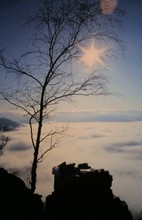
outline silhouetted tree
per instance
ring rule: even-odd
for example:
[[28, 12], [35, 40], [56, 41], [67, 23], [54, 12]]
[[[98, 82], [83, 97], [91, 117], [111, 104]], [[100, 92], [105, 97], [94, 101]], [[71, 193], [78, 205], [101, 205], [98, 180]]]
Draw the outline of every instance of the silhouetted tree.
[[[85, 47], [89, 42], [91, 40], [95, 39], [98, 43], [102, 43], [103, 46], [111, 44], [111, 48], [107, 51], [107, 57], [111, 57], [116, 49], [123, 49], [122, 41], [120, 40], [116, 31], [121, 25], [121, 21], [124, 14], [122, 10], [116, 8], [112, 14], [103, 14], [100, 5], [99, 0], [46, 0], [42, 0], [36, 14], [25, 21], [26, 25], [31, 25], [31, 34], [33, 31], [33, 40], [25, 53], [18, 58], [10, 58], [1, 51], [0, 56], [0, 66], [4, 68], [10, 76], [15, 75], [18, 82], [10, 90], [10, 87], [5, 88], [1, 86], [0, 93], [3, 98], [15, 107], [20, 109], [29, 116], [29, 120], [31, 139], [33, 147], [33, 160], [31, 172], [31, 188], [34, 193], [36, 188], [37, 174], [37, 166], [39, 162], [41, 162], [46, 153], [55, 147], [63, 137], [65, 130], [64, 128], [60, 130], [50, 130], [44, 137], [42, 134], [42, 126], [44, 121], [49, 119], [52, 114], [60, 103], [73, 101], [73, 98], [77, 96], [100, 95], [106, 95], [110, 93], [107, 88], [108, 78], [96, 69], [91, 70], [89, 74], [77, 73], [74, 67], [74, 61], [79, 60], [81, 53], [79, 46]], [[36, 121], [37, 125], [35, 136], [33, 130], [33, 125]], [[49, 144], [45, 143], [45, 139], [49, 141]]]
[[10, 139], [7, 135], [6, 137], [3, 133], [5, 132], [0, 131], [0, 155], [4, 154], [3, 153], [3, 150], [4, 148], [10, 140]]

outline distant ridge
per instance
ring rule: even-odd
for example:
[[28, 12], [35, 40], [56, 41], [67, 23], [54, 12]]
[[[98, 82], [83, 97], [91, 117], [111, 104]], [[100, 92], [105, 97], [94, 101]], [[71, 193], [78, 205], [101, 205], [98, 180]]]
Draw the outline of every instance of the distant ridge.
[[0, 118], [0, 131], [12, 131], [16, 129], [16, 128], [20, 126], [21, 125], [16, 122], [6, 118]]

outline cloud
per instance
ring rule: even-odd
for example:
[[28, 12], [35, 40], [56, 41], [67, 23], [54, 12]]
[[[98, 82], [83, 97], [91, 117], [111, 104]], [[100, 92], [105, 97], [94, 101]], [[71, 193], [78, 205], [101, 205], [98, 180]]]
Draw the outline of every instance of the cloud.
[[116, 143], [115, 142], [114, 147], [130, 147], [142, 145], [142, 142], [134, 141], [126, 141], [128, 142], [124, 142]]
[[[56, 116], [51, 118], [52, 121], [61, 122], [69, 122], [67, 123], [74, 122], [137, 122], [137, 121], [141, 122], [142, 120], [142, 111], [131, 110], [125, 111], [105, 111], [107, 112], [101, 111], [96, 111], [90, 110], [92, 111], [76, 111], [72, 112], [72, 111], [59, 112], [55, 115]], [[3, 117], [8, 118], [22, 124], [28, 123], [28, 118], [22, 116], [21, 112], [19, 112], [13, 111], [15, 112], [9, 111], [1, 111], [0, 113], [0, 117]]]
[[[59, 146], [49, 153], [43, 162], [40, 164], [38, 172], [37, 192], [43, 195], [44, 199], [48, 195], [52, 193], [54, 184], [54, 177], [52, 174], [52, 168], [57, 165], [65, 161], [69, 163], [75, 162], [77, 164], [85, 162], [89, 164], [93, 168], [98, 169], [102, 168], [109, 171], [113, 176], [112, 188], [116, 195], [120, 196], [131, 208], [141, 209], [142, 199], [142, 177], [141, 173], [142, 161], [142, 139], [140, 135], [142, 132], [142, 122], [118, 123], [100, 123], [69, 123], [69, 134], [59, 145]], [[31, 167], [33, 156], [33, 150], [30, 146], [29, 130], [27, 125], [21, 127], [16, 131], [8, 133], [12, 139], [9, 143], [8, 150], [6, 150], [1, 158], [1, 163], [8, 163], [9, 167], [12, 167], [25, 170], [24, 178], [26, 179], [27, 176], [26, 167]], [[55, 123], [55, 126], [61, 126], [63, 123]], [[17, 141], [17, 144], [13, 144]], [[135, 114], [134, 112], [130, 114]], [[46, 131], [46, 126], [44, 128]]]
[[26, 117], [22, 117], [24, 116], [19, 112], [15, 110], [16, 111], [9, 110], [11, 111], [0, 111], [0, 118], [7, 118], [21, 124], [26, 123], [28, 123], [28, 121]]
[[90, 138], [94, 139], [104, 137], [104, 135], [95, 134], [91, 134], [93, 135], [90, 135]]
[[142, 121], [142, 111], [134, 111], [130, 110], [128, 111], [113, 111], [103, 112], [91, 111], [65, 112], [58, 112], [55, 118], [54, 118], [58, 123], [58, 121], [67, 122], [133, 122]]
[[105, 150], [109, 152], [123, 153], [128, 152], [128, 149], [129, 151], [129, 155], [132, 151], [133, 154], [139, 154], [141, 152], [142, 154], [142, 151], [136, 150], [130, 151], [130, 149], [127, 148], [133, 148], [137, 146], [142, 146], [142, 141], [125, 141], [123, 142], [118, 142], [112, 143], [108, 146], [105, 146]]
[[88, 139], [86, 140], [97, 139], [103, 137], [104, 137], [104, 135], [96, 134], [92, 134], [88, 135], [89, 134], [82, 136], [84, 135], [82, 135], [77, 138], [80, 139]]
[[140, 180], [142, 180], [142, 174], [140, 172], [133, 169], [130, 169], [126, 168], [128, 169], [119, 170], [115, 169], [114, 172], [119, 176], [124, 177], [128, 176], [126, 177], [134, 178], [135, 179], [136, 178]]
[[8, 149], [9, 151], [13, 152], [26, 151], [32, 148], [31, 147], [31, 146], [23, 142], [17, 142], [19, 143], [15, 143], [11, 145], [10, 146]]

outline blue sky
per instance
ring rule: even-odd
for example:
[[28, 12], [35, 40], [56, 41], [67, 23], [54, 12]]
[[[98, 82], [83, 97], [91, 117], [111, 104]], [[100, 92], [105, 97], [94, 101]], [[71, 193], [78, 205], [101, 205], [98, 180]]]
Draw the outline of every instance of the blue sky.
[[[111, 111], [119, 112], [133, 110], [142, 111], [142, 94], [141, 96], [142, 88], [141, 89], [142, 81], [142, 70], [141, 66], [142, 54], [142, 1], [140, 0], [130, 1], [132, 0], [119, 0], [118, 2], [122, 8], [126, 10], [127, 14], [124, 20], [123, 25], [124, 27], [120, 34], [121, 39], [125, 42], [126, 48], [125, 52], [125, 56], [120, 55], [117, 60], [113, 60], [109, 64], [109, 68], [106, 74], [110, 77], [110, 86], [114, 92], [118, 94], [114, 96], [77, 98], [75, 105], [70, 105], [66, 104], [62, 107], [60, 105], [59, 111], [63, 112], [64, 111], [71, 112], [78, 111], [84, 112], [91, 111], [96, 112], [94, 111], [102, 112], [106, 111], [113, 112]], [[7, 0], [0, 2], [0, 28], [1, 32], [0, 39], [0, 48], [6, 48], [11, 55], [16, 53], [22, 49], [24, 49], [23, 44], [23, 40], [28, 37], [30, 32], [26, 32], [20, 26], [22, 19], [27, 13], [31, 13], [38, 2], [33, 0], [30, 1], [26, 0], [15, 0], [13, 1]], [[0, 100], [0, 111], [2, 115], [3, 110], [5, 113], [9, 112], [9, 107], [4, 103]], [[0, 82], [1, 84], [5, 81], [5, 76], [3, 72], [0, 72]]]

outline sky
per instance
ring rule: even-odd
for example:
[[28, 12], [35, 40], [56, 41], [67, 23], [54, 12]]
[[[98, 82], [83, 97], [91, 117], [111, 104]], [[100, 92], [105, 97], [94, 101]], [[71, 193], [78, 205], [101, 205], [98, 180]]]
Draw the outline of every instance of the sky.
[[[142, 58], [142, 0], [118, 0], [118, 4], [128, 12], [123, 23], [123, 30], [119, 33], [122, 40], [125, 42], [126, 48], [124, 56], [118, 56], [118, 59], [111, 61], [107, 73], [110, 78], [111, 83], [111, 87], [116, 95], [112, 96], [86, 97], [77, 98], [75, 104], [65, 104], [59, 108], [59, 112], [54, 120], [60, 122], [62, 121], [70, 123], [70, 129], [71, 139], [65, 139], [61, 147], [50, 153], [40, 168], [38, 185], [39, 193], [46, 195], [52, 191], [53, 183], [53, 177], [51, 174], [52, 167], [64, 161], [80, 163], [81, 162], [89, 162], [92, 167], [102, 168], [110, 170], [114, 177], [113, 185], [113, 189], [116, 194], [127, 201], [131, 208], [141, 211], [142, 197], [142, 179], [141, 170], [142, 164], [141, 160], [142, 150], [142, 140], [141, 136], [142, 130], [142, 70], [141, 66]], [[23, 49], [23, 41], [30, 36], [28, 32], [26, 32], [20, 26], [22, 20], [26, 15], [31, 13], [38, 4], [38, 0], [0, 0], [0, 48], [6, 48], [10, 54], [17, 54], [17, 51]], [[9, 133], [11, 139], [4, 155], [0, 159], [9, 166], [18, 168], [23, 167], [28, 169], [28, 166], [31, 162], [31, 155], [32, 151], [29, 137], [28, 128], [23, 126], [18, 131]], [[0, 117], [5, 117], [19, 121], [21, 120], [19, 112], [14, 113], [13, 109], [4, 102], [0, 100]], [[0, 84], [4, 84], [6, 77], [3, 72], [0, 72]], [[69, 122], [86, 122], [84, 123], [71, 123]], [[15, 82], [9, 81], [11, 85]], [[49, 187], [46, 186], [49, 181]]]
[[[119, 0], [118, 3], [127, 13], [124, 19], [123, 24], [123, 30], [121, 30], [120, 37], [125, 43], [126, 49], [123, 57], [122, 53], [116, 60], [110, 61], [108, 70], [107, 74], [110, 79], [110, 87], [116, 95], [101, 97], [103, 96], [95, 97], [81, 97], [77, 98], [75, 103], [72, 105], [65, 104], [64, 107], [60, 106], [59, 110], [61, 113], [65, 111], [66, 112], [74, 111], [79, 112], [91, 112], [89, 111], [98, 112], [115, 112], [119, 114], [120, 111], [126, 115], [126, 112], [132, 110], [139, 113], [142, 112], [142, 98], [141, 94], [142, 74], [141, 66], [142, 50], [142, 12], [141, 14], [142, 6], [142, 1], [140, 0], [130, 1], [132, 0]], [[29, 37], [29, 33], [24, 31], [23, 27], [20, 26], [23, 20], [22, 19], [35, 10], [35, 9], [38, 4], [38, 0], [19, 0], [12, 0], [14, 1], [6, 0], [1, 0], [0, 3], [0, 48], [5, 48], [10, 55], [17, 54], [17, 51], [23, 50], [23, 41]], [[4, 112], [6, 117], [8, 112], [9, 117], [12, 112], [9, 107], [5, 102], [0, 101], [0, 115], [4, 117]], [[2, 72], [0, 72], [0, 81], [2, 85], [5, 79], [5, 74]]]

